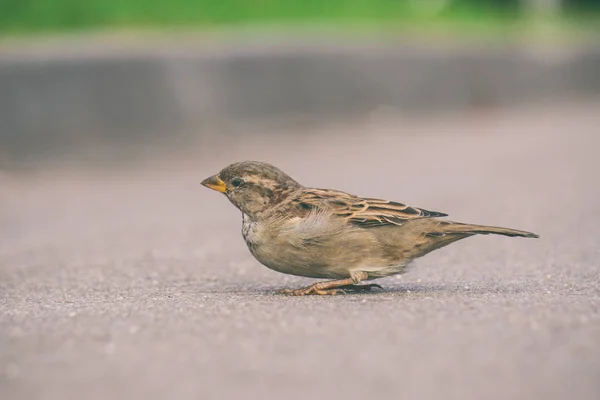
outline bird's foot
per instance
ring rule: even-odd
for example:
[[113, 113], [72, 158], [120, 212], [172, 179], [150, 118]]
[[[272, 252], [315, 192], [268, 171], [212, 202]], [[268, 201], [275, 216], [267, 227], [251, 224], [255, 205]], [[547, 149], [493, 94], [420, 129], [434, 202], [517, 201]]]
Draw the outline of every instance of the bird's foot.
[[351, 293], [357, 293], [370, 291], [375, 288], [384, 290], [380, 285], [376, 284], [357, 285], [353, 284], [342, 285], [334, 288], [328, 287], [322, 287], [329, 282], [321, 282], [309, 286], [297, 289], [283, 289], [279, 291], [280, 294], [284, 294], [292, 296], [317, 295], [333, 295]]
[[333, 288], [331, 289], [323, 289], [318, 287], [317, 284], [308, 286], [297, 289], [282, 289], [278, 291], [278, 293], [293, 296], [316, 295], [330, 295], [345, 294], [346, 292], [342, 289]]

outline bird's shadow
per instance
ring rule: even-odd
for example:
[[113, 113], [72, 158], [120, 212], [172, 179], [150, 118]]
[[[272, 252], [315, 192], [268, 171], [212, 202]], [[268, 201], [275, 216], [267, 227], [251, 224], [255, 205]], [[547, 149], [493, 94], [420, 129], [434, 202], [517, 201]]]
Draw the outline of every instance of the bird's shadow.
[[[384, 286], [376, 284], [369, 285], [346, 286], [337, 288], [341, 290], [335, 295], [346, 296], [377, 296], [377, 295], [393, 293], [400, 294], [413, 294], [411, 293], [421, 294], [445, 292], [451, 292], [458, 291], [454, 288], [451, 288], [445, 285], [414, 285], [392, 286]], [[279, 291], [283, 288], [274, 286], [260, 289], [254, 293], [265, 295], [274, 295], [284, 297], [294, 297]], [[320, 296], [323, 297], [330, 297], [328, 296]]]
[[[443, 296], [477, 296], [499, 294], [518, 294], [532, 290], [516, 282], [501, 282], [492, 280], [481, 282], [401, 282], [384, 282], [380, 285], [356, 285], [359, 287], [370, 286], [370, 290], [356, 289], [350, 287], [342, 288], [344, 291], [337, 294], [339, 296], [382, 297], [392, 295], [399, 297]], [[178, 286], [179, 291], [188, 291], [192, 293], [218, 294], [227, 293], [232, 295], [286, 298], [299, 297], [279, 292], [283, 289], [298, 289], [304, 286], [300, 281], [295, 284], [289, 282], [264, 286], [259, 282], [238, 282], [203, 287], [195, 283], [188, 283]], [[333, 297], [309, 294], [308, 297]]]
[[[409, 297], [428, 295], [445, 295], [478, 296], [486, 294], [516, 294], [527, 290], [517, 285], [483, 284], [474, 285], [472, 284], [460, 284], [456, 283], [448, 284], [424, 284], [411, 283], [400, 285], [373, 285], [367, 290], [351, 288], [342, 288], [344, 291], [338, 295], [343, 296], [362, 296], [377, 297], [391, 294]], [[290, 297], [290, 295], [278, 292], [282, 287], [273, 287], [260, 289], [257, 294], [273, 296]], [[319, 296], [322, 297], [330, 297], [328, 296]], [[312, 294], [308, 296], [314, 297]]]

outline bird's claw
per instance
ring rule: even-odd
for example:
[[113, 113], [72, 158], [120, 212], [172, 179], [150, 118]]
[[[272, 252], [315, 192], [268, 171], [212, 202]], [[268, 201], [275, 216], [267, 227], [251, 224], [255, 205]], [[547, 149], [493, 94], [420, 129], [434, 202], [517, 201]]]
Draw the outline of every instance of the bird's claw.
[[346, 294], [346, 291], [342, 289], [320, 289], [316, 287], [312, 286], [302, 288], [298, 289], [282, 289], [278, 291], [279, 294], [283, 294], [291, 296], [317, 295], [329, 295]]
[[322, 289], [317, 286], [318, 284], [309, 286], [298, 289], [282, 289], [278, 291], [279, 294], [283, 294], [293, 296], [316, 295], [329, 295], [346, 294], [349, 292], [356, 293], [370, 291], [375, 288], [383, 290], [382, 286], [378, 284], [356, 285], [349, 285], [341, 286], [336, 288]]

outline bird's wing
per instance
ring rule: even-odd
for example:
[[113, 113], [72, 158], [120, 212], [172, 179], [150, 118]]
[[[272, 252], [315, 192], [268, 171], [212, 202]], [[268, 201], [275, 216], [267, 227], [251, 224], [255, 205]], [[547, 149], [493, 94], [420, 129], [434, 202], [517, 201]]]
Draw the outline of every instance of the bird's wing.
[[308, 212], [314, 209], [330, 208], [335, 215], [345, 218], [351, 223], [357, 226], [365, 228], [377, 227], [391, 225], [401, 225], [407, 221], [420, 218], [427, 218], [448, 216], [447, 214], [409, 206], [401, 203], [373, 198], [363, 198], [339, 191], [332, 190], [307, 188], [303, 190], [302, 195], [295, 198], [298, 210]]

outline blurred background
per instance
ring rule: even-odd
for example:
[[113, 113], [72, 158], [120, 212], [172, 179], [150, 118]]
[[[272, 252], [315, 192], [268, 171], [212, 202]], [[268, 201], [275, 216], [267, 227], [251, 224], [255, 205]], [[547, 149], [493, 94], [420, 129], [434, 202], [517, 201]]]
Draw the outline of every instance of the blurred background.
[[200, 149], [216, 137], [250, 134], [277, 123], [277, 135], [288, 129], [306, 131], [317, 125], [421, 113], [430, 117], [444, 111], [461, 111], [538, 102], [542, 100], [595, 95], [600, 91], [597, 73], [600, 56], [597, 44], [600, 7], [594, 0], [334, 0], [325, 2], [309, 0], [140, 1], [4, 0], [0, 2], [0, 150], [0, 166], [5, 169], [29, 168], [40, 163], [80, 162], [113, 165], [146, 154], [148, 147], [159, 146], [161, 151], [151, 150], [154, 161], [180, 150]]
[[[0, 0], [0, 397], [4, 399], [127, 398], [305, 398], [312, 388], [324, 397], [451, 399], [600, 399], [600, 315], [599, 311], [600, 161], [600, 1], [587, 0]], [[307, 186], [334, 188], [369, 197], [386, 198], [450, 214], [453, 220], [511, 227], [541, 234], [540, 241], [481, 237], [465, 240], [423, 258], [409, 274], [378, 281], [386, 291], [372, 295], [329, 298], [286, 298], [272, 294], [281, 287], [297, 287], [314, 281], [275, 273], [254, 261], [240, 237], [240, 215], [223, 197], [200, 186], [201, 181], [232, 162], [248, 159], [271, 162]]]

